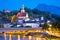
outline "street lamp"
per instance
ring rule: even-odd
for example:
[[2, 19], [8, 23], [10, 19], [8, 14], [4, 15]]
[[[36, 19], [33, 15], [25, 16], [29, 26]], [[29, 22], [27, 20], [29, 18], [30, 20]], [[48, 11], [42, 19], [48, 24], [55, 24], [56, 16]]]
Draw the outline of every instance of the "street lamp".
[[53, 25], [49, 24], [49, 28], [50, 27]]
[[50, 30], [51, 30], [51, 26], [53, 25], [49, 24], [48, 23], [49, 29]]
[[49, 19], [47, 22], [48, 23], [50, 23]]
[[46, 33], [49, 33], [49, 31], [46, 31]]

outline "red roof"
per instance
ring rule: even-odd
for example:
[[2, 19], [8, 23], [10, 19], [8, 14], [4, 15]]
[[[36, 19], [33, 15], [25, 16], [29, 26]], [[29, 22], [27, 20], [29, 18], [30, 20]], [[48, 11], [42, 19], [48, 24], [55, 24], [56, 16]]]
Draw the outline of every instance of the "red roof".
[[16, 15], [22, 17], [26, 16], [26, 13], [20, 13], [20, 12]]

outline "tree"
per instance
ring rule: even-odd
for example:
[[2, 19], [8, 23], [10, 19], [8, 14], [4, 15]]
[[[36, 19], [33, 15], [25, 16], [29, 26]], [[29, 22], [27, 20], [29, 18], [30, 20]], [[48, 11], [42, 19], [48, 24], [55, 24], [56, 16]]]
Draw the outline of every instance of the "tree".
[[13, 15], [11, 19], [11, 23], [15, 22], [17, 18], [16, 15]]
[[60, 15], [58, 18], [57, 16], [57, 21], [53, 23], [53, 26], [54, 28], [58, 28], [60, 31]]

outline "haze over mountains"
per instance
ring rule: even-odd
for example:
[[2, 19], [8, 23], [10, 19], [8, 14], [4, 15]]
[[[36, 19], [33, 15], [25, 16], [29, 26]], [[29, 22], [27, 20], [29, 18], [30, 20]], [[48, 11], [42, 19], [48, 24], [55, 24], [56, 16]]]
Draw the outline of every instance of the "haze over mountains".
[[44, 4], [40, 4], [35, 8], [41, 11], [45, 11], [50, 12], [53, 14], [57, 14], [60, 15], [60, 7], [54, 6]]

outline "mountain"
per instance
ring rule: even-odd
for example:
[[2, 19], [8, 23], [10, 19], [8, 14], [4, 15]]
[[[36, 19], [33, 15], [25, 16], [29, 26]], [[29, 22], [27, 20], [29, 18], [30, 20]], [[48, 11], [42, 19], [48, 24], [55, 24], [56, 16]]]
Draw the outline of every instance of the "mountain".
[[41, 11], [46, 11], [51, 12], [51, 13], [60, 15], [60, 7], [54, 6], [44, 4], [40, 4], [35, 8]]

